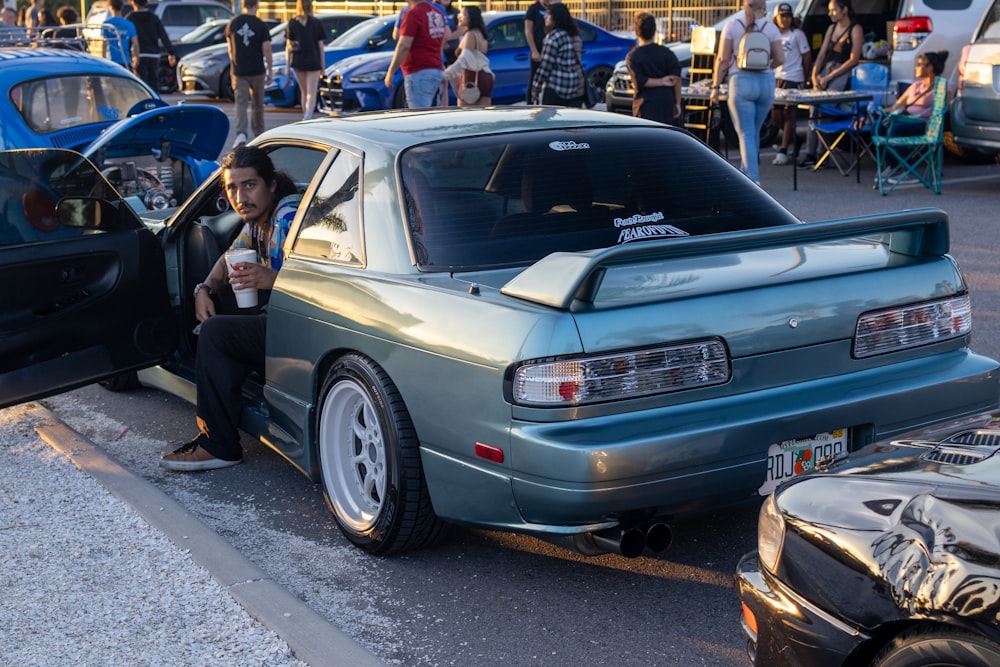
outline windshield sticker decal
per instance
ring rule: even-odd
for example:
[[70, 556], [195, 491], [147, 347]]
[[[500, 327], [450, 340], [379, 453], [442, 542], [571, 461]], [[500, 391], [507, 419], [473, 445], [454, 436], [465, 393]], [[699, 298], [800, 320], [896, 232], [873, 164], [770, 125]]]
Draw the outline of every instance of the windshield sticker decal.
[[590, 149], [590, 144], [585, 142], [567, 141], [553, 141], [548, 144], [549, 148], [555, 151], [580, 150]]
[[647, 215], [637, 214], [627, 218], [614, 218], [614, 226], [621, 229], [617, 243], [624, 243], [635, 240], [662, 237], [687, 237], [688, 233], [672, 225], [666, 224], [644, 224], [648, 223], [656, 223], [666, 218], [662, 212], [655, 212]]

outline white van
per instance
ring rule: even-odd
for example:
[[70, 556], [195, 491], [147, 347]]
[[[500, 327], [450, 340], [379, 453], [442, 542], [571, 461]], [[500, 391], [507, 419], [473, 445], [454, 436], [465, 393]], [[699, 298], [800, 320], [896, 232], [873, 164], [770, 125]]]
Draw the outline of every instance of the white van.
[[[901, 85], [910, 84], [915, 74], [914, 68], [917, 56], [926, 52], [949, 51], [944, 74], [950, 78], [954, 87], [956, 80], [956, 69], [962, 48], [968, 43], [989, 0], [854, 0], [852, 4], [856, 19], [862, 26], [869, 41], [886, 40], [892, 47], [890, 62], [892, 82]], [[800, 0], [796, 13], [815, 53], [819, 49], [826, 30], [830, 23], [827, 9], [829, 0]]]

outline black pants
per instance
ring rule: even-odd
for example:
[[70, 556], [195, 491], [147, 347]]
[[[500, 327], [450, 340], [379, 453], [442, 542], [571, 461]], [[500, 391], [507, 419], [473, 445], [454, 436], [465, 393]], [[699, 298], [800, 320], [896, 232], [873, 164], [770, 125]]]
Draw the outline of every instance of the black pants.
[[530, 105], [533, 104], [532, 95], [532, 91], [535, 74], [540, 63], [529, 57], [529, 75], [526, 93], [526, 103]]
[[584, 106], [584, 100], [583, 96], [570, 99], [561, 97], [546, 86], [543, 90], [541, 103], [544, 105], [552, 105], [568, 107], [580, 108]]
[[263, 371], [265, 353], [266, 313], [252, 315], [218, 315], [211, 317], [201, 324], [196, 361], [197, 379], [197, 422], [202, 435], [197, 440], [203, 448], [217, 458], [228, 460], [239, 460], [242, 456], [239, 429], [242, 400], [241, 388], [246, 377], [254, 370]]
[[159, 93], [159, 54], [154, 58], [139, 56], [136, 68], [136, 74], [152, 88], [154, 92]]

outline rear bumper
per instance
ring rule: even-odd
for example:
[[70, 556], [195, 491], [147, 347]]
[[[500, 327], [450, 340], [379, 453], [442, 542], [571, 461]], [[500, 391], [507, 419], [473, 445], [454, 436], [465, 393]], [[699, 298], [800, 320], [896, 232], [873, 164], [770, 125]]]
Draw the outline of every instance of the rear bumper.
[[958, 95], [954, 101], [951, 111], [951, 127], [954, 139], [958, 144], [993, 151], [1000, 151], [1000, 123], [990, 123], [985, 121], [970, 119], [966, 113], [962, 97]]
[[568, 527], [594, 525], [636, 516], [658, 516], [694, 513], [759, 498], [757, 490], [765, 481], [769, 444], [846, 427], [854, 428], [853, 447], [996, 409], [1000, 395], [997, 363], [964, 349], [892, 366], [744, 394], [672, 406], [576, 420], [547, 423], [512, 421], [505, 465], [493, 465], [480, 460], [459, 459], [424, 443], [423, 462], [436, 513], [449, 520], [543, 533], [565, 533]]
[[747, 612], [744, 610], [742, 627], [748, 641], [747, 651], [753, 665], [758, 666], [782, 665], [788, 667], [839, 667], [844, 664], [844, 659], [870, 638], [858, 629], [845, 624], [809, 602], [764, 571], [760, 566], [756, 552], [745, 555], [738, 564], [734, 583], [739, 598], [752, 615], [757, 629], [756, 634], [747, 623]]

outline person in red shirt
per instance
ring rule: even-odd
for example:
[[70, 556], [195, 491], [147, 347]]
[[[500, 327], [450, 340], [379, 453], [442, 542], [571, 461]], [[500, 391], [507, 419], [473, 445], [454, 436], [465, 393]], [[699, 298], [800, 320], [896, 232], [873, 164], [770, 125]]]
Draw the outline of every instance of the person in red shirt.
[[400, 22], [399, 35], [392, 61], [386, 74], [385, 85], [391, 89], [393, 85], [393, 77], [397, 69], [402, 68], [408, 108], [423, 108], [437, 106], [440, 96], [443, 65], [442, 46], [450, 33], [445, 15], [425, 0], [407, 0], [408, 8]]

